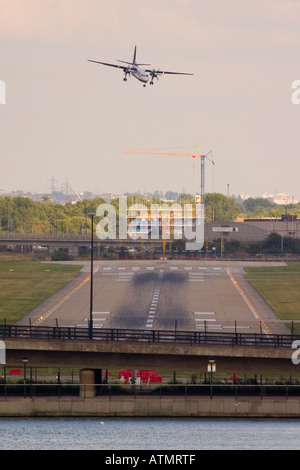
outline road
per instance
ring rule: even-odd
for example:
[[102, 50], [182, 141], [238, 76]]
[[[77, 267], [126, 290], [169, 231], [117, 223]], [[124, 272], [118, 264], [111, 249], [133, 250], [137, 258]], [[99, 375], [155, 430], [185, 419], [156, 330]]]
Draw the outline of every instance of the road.
[[[279, 322], [275, 314], [244, 278], [242, 266], [254, 264], [252, 263], [214, 261], [148, 261], [94, 261], [93, 290], [93, 327], [98, 328], [176, 329], [181, 330], [228, 332], [267, 333], [288, 333], [286, 327]], [[38, 325], [53, 326], [57, 324], [61, 326], [88, 326], [90, 306], [90, 265], [86, 263], [79, 278], [42, 304], [19, 323], [26, 323], [30, 317], [31, 324]], [[275, 265], [279, 263], [267, 263]]]

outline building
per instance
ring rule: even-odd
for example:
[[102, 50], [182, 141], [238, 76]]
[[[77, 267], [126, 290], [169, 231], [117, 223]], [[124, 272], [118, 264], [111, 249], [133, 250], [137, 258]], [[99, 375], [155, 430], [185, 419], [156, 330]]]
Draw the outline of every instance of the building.
[[205, 224], [205, 238], [211, 241], [223, 237], [229, 240], [237, 240], [241, 242], [247, 242], [252, 243], [264, 240], [270, 233], [277, 233], [285, 237], [300, 238], [300, 219], [298, 219], [296, 215], [290, 215], [282, 214], [281, 218], [245, 219], [243, 221], [227, 222], [214, 222]]

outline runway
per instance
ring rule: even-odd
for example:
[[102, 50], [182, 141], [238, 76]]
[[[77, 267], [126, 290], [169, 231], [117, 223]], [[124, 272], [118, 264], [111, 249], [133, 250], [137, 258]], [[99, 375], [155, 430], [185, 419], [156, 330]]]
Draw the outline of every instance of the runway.
[[[201, 331], [263, 333], [287, 333], [287, 329], [277, 318], [273, 311], [253, 289], [243, 276], [243, 266], [250, 263], [217, 261], [148, 261], [95, 261], [93, 279], [93, 328], [130, 328], [145, 329]], [[29, 315], [31, 323], [35, 325], [54, 326], [78, 326], [87, 327], [90, 315], [90, 290], [89, 263], [86, 263], [79, 278], [36, 309]], [[273, 265], [278, 265], [278, 263], [267, 263]]]

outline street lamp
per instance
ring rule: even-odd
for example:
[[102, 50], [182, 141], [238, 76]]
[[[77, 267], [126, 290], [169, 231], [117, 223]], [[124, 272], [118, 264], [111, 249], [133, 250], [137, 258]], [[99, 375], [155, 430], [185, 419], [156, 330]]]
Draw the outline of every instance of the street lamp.
[[212, 376], [215, 371], [216, 373], [216, 362], [214, 357], [209, 357], [208, 362], [207, 368], [207, 372], [210, 373], [210, 397], [212, 400]]
[[91, 250], [90, 271], [90, 308], [89, 329], [89, 339], [93, 339], [93, 252], [94, 236], [93, 231], [94, 233], [94, 218], [95, 214], [94, 213], [90, 213], [91, 219]]

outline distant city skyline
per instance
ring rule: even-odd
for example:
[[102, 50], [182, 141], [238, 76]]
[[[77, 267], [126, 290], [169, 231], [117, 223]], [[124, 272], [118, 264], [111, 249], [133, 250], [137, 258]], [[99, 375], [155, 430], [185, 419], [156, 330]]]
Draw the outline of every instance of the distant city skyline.
[[[300, 143], [299, 139], [300, 105], [298, 98], [300, 34], [300, 2], [296, 0], [256, 0], [245, 2], [234, 0], [169, 0], [148, 2], [116, 0], [107, 2], [88, 0], [22, 0], [0, 0], [0, 54], [1, 62], [0, 83], [5, 85], [5, 100], [0, 98], [1, 162], [0, 188], [5, 192], [21, 189], [26, 192], [46, 193], [52, 176], [63, 183], [67, 177], [76, 192], [88, 190], [97, 193], [151, 192], [157, 188], [163, 191], [199, 192], [200, 180], [199, 158], [125, 154], [126, 149], [169, 149], [175, 152], [197, 152], [197, 145], [204, 155], [212, 150], [215, 166], [206, 165], [205, 190], [211, 192], [238, 194], [246, 193], [255, 198], [264, 193], [285, 193], [300, 201]], [[131, 77], [124, 83], [122, 71], [90, 63], [88, 59], [109, 62], [132, 59], [132, 50], [137, 45], [137, 61], [150, 64], [156, 68], [193, 73], [193, 76], [164, 76], [145, 88]]]
[[[126, 194], [136, 194], [148, 198], [154, 196], [168, 199], [169, 194], [170, 195], [174, 196], [169, 199], [174, 200], [181, 194], [188, 194], [196, 196], [196, 192], [192, 193], [185, 191], [178, 191], [171, 189], [165, 191], [158, 189], [146, 192], [138, 191], [119, 193], [111, 191], [101, 192], [94, 192], [87, 189], [77, 192], [70, 185], [67, 191], [65, 183], [60, 189], [52, 187], [51, 190], [39, 193], [28, 191], [24, 191], [20, 189], [7, 192], [5, 192], [0, 189], [0, 196], [8, 196], [15, 197], [19, 195], [26, 197], [31, 197], [36, 200], [40, 199], [44, 196], [56, 196], [57, 201], [61, 199], [68, 200], [75, 202], [86, 199], [92, 199], [96, 197], [102, 197], [105, 199], [113, 199]], [[232, 197], [238, 200], [244, 201], [250, 198], [257, 199], [267, 199], [278, 205], [289, 205], [298, 204], [299, 200], [293, 197], [292, 195], [283, 193], [263, 193], [259, 195], [252, 195], [244, 193], [236, 194], [232, 194], [228, 193], [228, 187], [227, 189], [227, 193], [220, 193], [226, 196]]]

